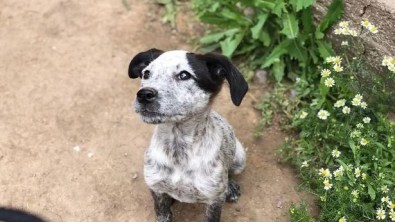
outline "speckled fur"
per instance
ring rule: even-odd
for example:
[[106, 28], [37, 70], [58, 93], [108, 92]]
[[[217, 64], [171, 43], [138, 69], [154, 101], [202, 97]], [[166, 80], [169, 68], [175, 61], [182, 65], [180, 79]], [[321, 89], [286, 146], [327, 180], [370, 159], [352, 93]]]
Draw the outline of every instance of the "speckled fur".
[[198, 202], [207, 204], [205, 222], [215, 222], [220, 220], [222, 205], [225, 200], [236, 201], [239, 195], [239, 186], [233, 181], [229, 181], [229, 174], [237, 174], [243, 171], [246, 159], [244, 149], [236, 137], [232, 128], [225, 119], [211, 109], [212, 92], [208, 92], [200, 88], [193, 79], [185, 81], [178, 80], [175, 76], [183, 70], [187, 71], [196, 77], [193, 69], [188, 62], [185, 51], [170, 51], [162, 54], [141, 71], [149, 70], [150, 78], [141, 80], [142, 89], [148, 87], [154, 89], [159, 93], [154, 103], [146, 104], [141, 104], [136, 100], [134, 104], [135, 111], [139, 114], [144, 122], [157, 124], [150, 144], [145, 155], [144, 178], [151, 191], [154, 199], [157, 222], [170, 222], [172, 217], [170, 207], [172, 198], [181, 202], [194, 203]]

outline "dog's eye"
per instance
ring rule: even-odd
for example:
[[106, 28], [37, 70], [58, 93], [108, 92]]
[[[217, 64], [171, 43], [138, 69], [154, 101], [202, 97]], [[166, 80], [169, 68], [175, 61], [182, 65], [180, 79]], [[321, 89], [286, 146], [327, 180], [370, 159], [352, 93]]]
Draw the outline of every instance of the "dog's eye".
[[150, 71], [149, 70], [145, 70], [142, 76], [144, 79], [148, 79], [150, 76]]
[[187, 80], [191, 78], [191, 74], [186, 71], [183, 71], [177, 76], [179, 80]]

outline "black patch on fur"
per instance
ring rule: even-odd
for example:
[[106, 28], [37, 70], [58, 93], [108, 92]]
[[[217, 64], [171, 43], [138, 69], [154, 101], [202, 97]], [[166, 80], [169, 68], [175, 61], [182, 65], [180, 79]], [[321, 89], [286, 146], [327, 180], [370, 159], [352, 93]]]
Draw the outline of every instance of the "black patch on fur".
[[131, 61], [129, 65], [128, 73], [129, 77], [133, 79], [136, 78], [141, 77], [142, 73], [141, 73], [143, 69], [149, 65], [149, 64], [163, 53], [163, 52], [164, 51], [153, 48], [149, 50], [146, 50], [148, 51], [138, 53]]
[[45, 221], [38, 217], [32, 214], [19, 210], [15, 209], [11, 209], [5, 208], [0, 207], [0, 221], [9, 222], [45, 222]]
[[240, 193], [240, 187], [235, 181], [230, 179], [228, 182], [228, 188], [226, 194], [226, 201], [229, 202], [236, 202], [241, 194]]
[[156, 193], [151, 190], [151, 193], [154, 200], [154, 206], [156, 217], [156, 221], [161, 222], [172, 222], [172, 217], [171, 206], [174, 202], [173, 198], [166, 194], [162, 194]]
[[237, 106], [239, 106], [246, 93], [248, 90], [248, 85], [243, 76], [236, 68], [227, 57], [221, 55], [210, 53], [204, 55], [200, 55], [191, 53], [187, 53], [186, 57], [190, 66], [191, 66], [195, 73], [197, 78], [197, 82], [200, 88], [206, 91], [213, 93], [217, 93], [220, 89], [224, 79], [228, 81], [230, 87], [230, 91], [232, 102]]

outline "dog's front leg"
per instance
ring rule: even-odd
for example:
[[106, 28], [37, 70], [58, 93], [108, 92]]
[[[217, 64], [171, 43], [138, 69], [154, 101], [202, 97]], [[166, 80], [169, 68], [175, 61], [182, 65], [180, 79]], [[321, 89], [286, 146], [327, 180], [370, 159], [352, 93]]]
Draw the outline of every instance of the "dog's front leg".
[[204, 222], [219, 222], [220, 220], [222, 208], [222, 206], [224, 202], [224, 198], [220, 198], [222, 199], [218, 200], [211, 204], [207, 204], [206, 207], [206, 214]]
[[154, 205], [156, 217], [156, 222], [172, 222], [172, 213], [170, 208], [173, 202], [173, 200], [169, 195], [165, 194], [156, 193], [151, 190], [151, 193], [153, 197], [154, 201]]

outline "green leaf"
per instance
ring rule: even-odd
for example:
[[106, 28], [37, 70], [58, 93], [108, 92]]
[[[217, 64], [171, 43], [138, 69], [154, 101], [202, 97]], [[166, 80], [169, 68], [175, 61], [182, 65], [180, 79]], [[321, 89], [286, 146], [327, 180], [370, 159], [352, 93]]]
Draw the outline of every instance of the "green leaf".
[[334, 0], [330, 5], [326, 14], [319, 25], [317, 30], [322, 33], [331, 26], [338, 21], [341, 17], [344, 11], [343, 0]]
[[242, 40], [244, 36], [244, 33], [237, 33], [234, 38], [230, 37], [228, 37], [224, 40], [220, 42], [221, 50], [222, 50], [222, 54], [228, 57], [231, 57], [234, 52]]
[[275, 8], [276, 4], [276, 0], [255, 0], [254, 3], [255, 6], [259, 8], [264, 8], [272, 10]]
[[354, 155], [356, 154], [356, 149], [355, 144], [353, 140], [350, 140], [349, 143], [349, 145]]
[[294, 58], [295, 58], [300, 61], [304, 61], [303, 62], [307, 61], [307, 51], [304, 49], [299, 41], [293, 40], [291, 44], [289, 45], [287, 49], [288, 49], [288, 53]]
[[268, 47], [270, 45], [272, 38], [271, 40], [271, 35], [269, 33], [265, 28], [261, 33], [260, 38], [259, 36], [259, 40], [263, 43], [264, 46]]
[[277, 82], [281, 82], [282, 78], [283, 79], [285, 67], [284, 61], [281, 58], [280, 60], [273, 63], [273, 66], [272, 71], [275, 78]]
[[271, 65], [277, 60], [279, 59], [279, 57], [287, 52], [287, 48], [289, 44], [293, 41], [289, 40], [285, 40], [283, 41], [275, 47], [274, 48], [267, 58], [264, 61], [261, 65], [260, 68], [262, 69], [267, 67]]
[[289, 39], [293, 39], [297, 37], [299, 31], [298, 22], [293, 14], [287, 13], [286, 13], [282, 15], [283, 28], [281, 32], [281, 33], [285, 34]]
[[220, 16], [221, 15], [226, 18], [234, 21], [241, 25], [248, 25], [249, 21], [244, 18], [246, 17], [241, 16], [241, 15], [234, 12], [233, 12], [227, 8], [225, 8], [220, 12]]
[[308, 7], [312, 5], [317, 1], [315, 0], [297, 0], [296, 8], [295, 9], [297, 12]]
[[369, 184], [368, 185], [368, 194], [369, 194], [372, 201], [374, 201], [376, 196], [376, 193], [373, 187]]
[[220, 44], [218, 43], [213, 43], [215, 44], [206, 45], [202, 47], [200, 47], [200, 51], [204, 53], [206, 53], [214, 51], [219, 48], [220, 48]]
[[331, 43], [325, 41], [319, 40], [316, 41], [318, 48], [319, 53], [321, 57], [321, 58], [325, 59], [326, 58], [335, 55], [335, 52], [333, 51]]
[[263, 26], [265, 23], [269, 15], [269, 13], [265, 13], [265, 12], [261, 14], [258, 17], [258, 21], [256, 25], [250, 29], [252, 34], [252, 38], [254, 39], [258, 39]]
[[324, 98], [326, 97], [329, 91], [329, 87], [325, 86], [324, 82], [325, 80], [325, 78], [321, 78], [319, 88], [321, 96]]
[[199, 43], [206, 44], [214, 43], [217, 42], [225, 36], [225, 32], [217, 32], [219, 33], [214, 33], [207, 35], [203, 37], [199, 40]]
[[302, 17], [303, 31], [305, 34], [312, 33], [314, 29], [313, 20], [312, 12], [312, 8], [310, 7], [303, 10]]
[[285, 5], [286, 7], [286, 3], [284, 2], [278, 2], [274, 8], [273, 8], [271, 12], [276, 15], [280, 18], [281, 18], [283, 11], [285, 11], [286, 10]]

